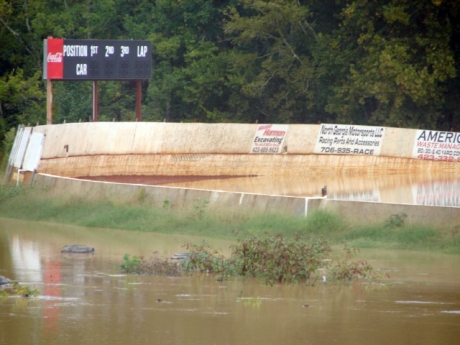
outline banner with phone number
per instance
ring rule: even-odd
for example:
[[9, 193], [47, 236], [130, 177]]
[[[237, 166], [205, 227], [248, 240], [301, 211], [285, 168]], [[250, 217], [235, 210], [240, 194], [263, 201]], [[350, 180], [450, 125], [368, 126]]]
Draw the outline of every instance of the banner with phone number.
[[314, 153], [319, 154], [335, 154], [358, 155], [380, 155], [381, 146], [385, 127], [358, 126], [351, 125], [322, 124], [318, 135], [314, 150]]
[[413, 148], [412, 157], [417, 159], [441, 161], [456, 162], [460, 162], [460, 133], [454, 132], [435, 131], [429, 130], [417, 130]]
[[283, 147], [282, 146], [288, 129], [288, 125], [263, 124], [258, 126], [254, 137], [250, 153], [267, 154], [276, 154], [281, 153]]

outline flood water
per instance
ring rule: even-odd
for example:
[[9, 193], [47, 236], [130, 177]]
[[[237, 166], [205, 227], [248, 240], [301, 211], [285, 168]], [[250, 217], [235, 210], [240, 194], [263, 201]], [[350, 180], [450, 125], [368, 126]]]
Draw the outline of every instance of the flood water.
[[[177, 278], [129, 275], [121, 274], [119, 269], [124, 253], [149, 256], [154, 250], [166, 257], [183, 249], [182, 245], [187, 241], [201, 242], [201, 238], [193, 238], [104, 229], [85, 228], [43, 223], [18, 221], [0, 218], [0, 274], [40, 290], [40, 297], [19, 297], [0, 299], [0, 344], [291, 344], [458, 344], [460, 337], [460, 256], [398, 251], [362, 250], [359, 255], [391, 276], [384, 285], [374, 285], [358, 282], [351, 285], [339, 286], [326, 282], [310, 288], [302, 285], [269, 287], [258, 281], [235, 279], [218, 283], [213, 276], [198, 276]], [[82, 243], [96, 247], [93, 255], [66, 255], [59, 253], [63, 246], [71, 243]], [[229, 242], [211, 240], [213, 246], [227, 250]]]
[[161, 183], [165, 185], [186, 188], [219, 190], [226, 191], [304, 197], [313, 197], [321, 196], [322, 186], [327, 185], [329, 199], [391, 203], [399, 203], [419, 205], [460, 207], [460, 178], [458, 172], [450, 174], [416, 174], [390, 174], [370, 177], [362, 176], [345, 176], [333, 174], [326, 176], [317, 175], [301, 177], [296, 176], [286, 177], [261, 176], [255, 177], [243, 177], [228, 179], [211, 179], [192, 181]]
[[240, 176], [236, 177], [188, 176], [127, 176], [123, 175], [109, 176], [87, 176], [79, 178], [101, 181], [123, 183], [170, 186], [182, 188], [213, 190], [241, 193], [251, 193], [300, 197], [316, 197], [321, 196], [322, 187], [327, 186], [327, 198], [338, 200], [374, 202], [451, 207], [460, 207], [460, 172], [440, 173], [429, 172], [414, 174], [391, 173], [369, 176], [365, 175], [341, 174], [333, 170], [327, 174], [318, 173], [301, 176]]

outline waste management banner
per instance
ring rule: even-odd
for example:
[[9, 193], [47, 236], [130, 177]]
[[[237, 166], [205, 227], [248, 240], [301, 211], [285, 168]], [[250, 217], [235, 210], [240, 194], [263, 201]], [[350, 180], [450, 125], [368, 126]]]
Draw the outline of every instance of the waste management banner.
[[441, 161], [460, 162], [460, 133], [456, 132], [450, 132], [427, 130], [417, 130], [417, 131], [413, 148], [412, 157], [417, 159]]

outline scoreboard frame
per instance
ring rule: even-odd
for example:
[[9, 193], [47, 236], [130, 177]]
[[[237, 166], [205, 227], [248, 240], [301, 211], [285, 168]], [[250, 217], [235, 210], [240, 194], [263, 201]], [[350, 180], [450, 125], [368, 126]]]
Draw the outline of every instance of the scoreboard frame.
[[92, 81], [103, 80], [107, 81], [138, 80], [143, 80], [150, 79], [152, 75], [152, 42], [143, 40], [105, 40], [89, 39], [85, 40], [73, 39], [49, 38], [44, 40], [44, 48], [43, 79], [69, 81]]

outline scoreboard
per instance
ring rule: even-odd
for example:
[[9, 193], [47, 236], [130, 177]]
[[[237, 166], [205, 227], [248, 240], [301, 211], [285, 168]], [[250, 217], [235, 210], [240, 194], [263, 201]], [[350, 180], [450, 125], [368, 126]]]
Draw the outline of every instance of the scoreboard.
[[44, 40], [44, 50], [43, 79], [58, 80], [134, 80], [150, 79], [152, 72], [152, 45], [150, 41], [134, 40], [87, 40], [50, 38]]

